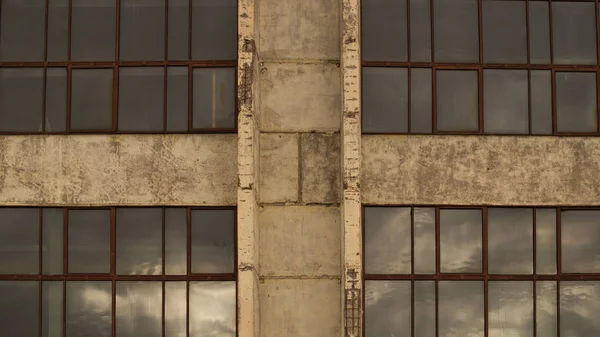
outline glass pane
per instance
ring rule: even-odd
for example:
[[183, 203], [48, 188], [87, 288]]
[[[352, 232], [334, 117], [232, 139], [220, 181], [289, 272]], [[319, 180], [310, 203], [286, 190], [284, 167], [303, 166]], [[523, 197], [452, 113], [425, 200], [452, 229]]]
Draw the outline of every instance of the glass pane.
[[45, 0], [32, 0], [28, 1], [16, 0], [4, 0], [0, 2], [0, 61], [11, 62], [44, 61], [45, 18]]
[[47, 55], [48, 61], [67, 61], [68, 55], [68, 26], [69, 4], [69, 0], [49, 0], [48, 5], [49, 5], [48, 12], [48, 32]]
[[436, 84], [437, 96], [437, 129], [441, 131], [477, 131], [479, 128], [478, 105], [478, 76], [477, 71], [446, 70], [436, 72], [437, 80]]
[[120, 13], [120, 43], [119, 56], [120, 60], [126, 61], [133, 60], [156, 61], [165, 59], [164, 49], [165, 47], [165, 0], [121, 0]]
[[414, 337], [435, 337], [436, 318], [435, 313], [436, 308], [435, 307], [436, 302], [435, 293], [435, 281], [414, 281]]
[[560, 283], [560, 336], [579, 337], [600, 336], [600, 320], [598, 320], [598, 312], [600, 312], [600, 281], [564, 281]]
[[189, 0], [168, 0], [168, 60], [188, 60], [189, 58], [188, 51], [189, 39]]
[[531, 128], [532, 134], [552, 134], [552, 97], [551, 74], [551, 70], [533, 70], [530, 72], [531, 98]]
[[430, 11], [430, 1], [426, 0], [410, 0], [410, 33], [411, 53], [410, 57], [412, 62], [431, 62], [431, 34]]
[[0, 68], [0, 131], [20, 132], [31, 131], [41, 131], [42, 123], [43, 91], [43, 68]]
[[557, 337], [557, 288], [555, 281], [536, 281], [536, 324], [537, 336], [553, 337]]
[[188, 131], [188, 67], [167, 67], [167, 131]]
[[477, 273], [482, 272], [482, 217], [481, 210], [451, 209], [444, 209], [440, 211], [440, 264], [441, 272], [446, 273]]
[[121, 67], [119, 71], [118, 128], [121, 131], [163, 131], [164, 109], [164, 67]]
[[193, 70], [193, 128], [199, 129], [206, 128], [235, 128], [235, 68], [197, 68]]
[[362, 106], [363, 115], [362, 122], [364, 132], [378, 133], [399, 132], [408, 132], [408, 70], [405, 68], [388, 68], [366, 67], [363, 68], [362, 89], [362, 95], [363, 99]]
[[533, 274], [533, 213], [532, 209], [506, 208], [488, 208], [488, 272], [492, 274]]
[[186, 258], [187, 243], [186, 239], [187, 235], [187, 210], [184, 208], [165, 208], [165, 273], [169, 275], [181, 275], [186, 274], [187, 266], [187, 256]]
[[486, 133], [511, 134], [527, 134], [529, 130], [528, 101], [528, 82], [526, 70], [503, 70], [485, 69], [484, 74], [484, 129]]
[[39, 270], [39, 226], [40, 220], [39, 209], [35, 208], [0, 208], [0, 243], [1, 250], [0, 251], [0, 274], [38, 274]]
[[69, 210], [68, 215], [68, 273], [110, 273], [110, 210]]
[[556, 274], [556, 209], [536, 209], [536, 274]]
[[192, 210], [191, 215], [192, 236], [191, 241], [191, 250], [192, 273], [233, 273], [234, 269], [234, 244], [235, 236], [234, 232], [235, 220], [235, 214], [233, 210]]
[[190, 282], [189, 297], [189, 337], [204, 337], [208, 330], [212, 335], [222, 337], [232, 337], [236, 336], [236, 282]]
[[477, 0], [434, 0], [434, 36], [435, 62], [479, 62], [478, 8]]
[[63, 337], [63, 281], [43, 281], [42, 284], [42, 337]]
[[42, 254], [43, 266], [43, 274], [52, 274], [54, 275], [63, 273], [63, 257], [64, 211], [60, 208], [43, 208], [43, 236], [42, 240], [43, 248]]
[[192, 0], [192, 58], [196, 60], [237, 60], [237, 0]]
[[365, 281], [365, 336], [402, 336], [411, 330], [411, 281]]
[[[435, 274], [436, 270], [435, 233], [435, 208], [414, 208], [414, 264], [415, 262], [414, 271], [415, 274]], [[390, 247], [396, 247], [395, 244]]]
[[485, 63], [527, 63], [527, 50], [526, 9], [525, 2], [519, 1], [508, 1], [484, 0], [482, 4], [483, 42], [483, 59]]
[[411, 71], [411, 124], [411, 133], [432, 133], [432, 78], [431, 69], [412, 68]]
[[597, 108], [596, 101], [597, 97], [596, 88], [596, 77], [595, 73], [589, 72], [556, 72], [556, 88], [557, 132], [593, 132], [597, 131]]
[[117, 208], [116, 213], [116, 274], [160, 275], [162, 272], [162, 208]]
[[138, 282], [116, 282], [116, 336], [121, 337], [135, 337], [139, 336], [150, 337], [158, 337], [162, 336], [162, 282], [142, 281]]
[[116, 14], [115, 1], [88, 0], [72, 0], [71, 46], [71, 61], [115, 61]]
[[439, 281], [438, 285], [439, 337], [467, 336], [472, 337], [484, 337], [484, 282], [480, 281]]
[[600, 211], [596, 210], [574, 210], [570, 211], [561, 211], [562, 272], [567, 273], [600, 273]]
[[411, 274], [411, 211], [410, 207], [367, 207], [365, 210], [365, 271], [369, 274]]
[[529, 1], [529, 30], [530, 52], [530, 62], [533, 64], [551, 64], [550, 54], [549, 11], [548, 2], [542, 1]]
[[406, 0], [369, 0], [362, 2], [361, 21], [362, 19], [362, 54], [363, 60], [382, 61], [407, 61], [407, 4]]
[[66, 287], [66, 337], [112, 337], [112, 286], [111, 281], [68, 281]]
[[187, 303], [186, 299], [187, 289], [186, 282], [165, 282], [165, 337], [186, 337], [187, 323]]
[[488, 337], [494, 337], [517, 336], [533, 336], [533, 281], [490, 281], [488, 284], [489, 299], [488, 308]]
[[2, 334], [5, 336], [25, 337], [38, 335], [39, 285], [38, 281], [0, 281], [0, 314], [2, 318]]
[[113, 75], [113, 69], [74, 69], [72, 73], [71, 116], [71, 129], [111, 129], [112, 125]]
[[47, 68], [46, 92], [45, 131], [50, 132], [57, 132], [66, 131], [67, 94], [67, 68]]
[[552, 2], [553, 45], [554, 63], [559, 64], [597, 64], [596, 53], [596, 35], [595, 6], [593, 2]]

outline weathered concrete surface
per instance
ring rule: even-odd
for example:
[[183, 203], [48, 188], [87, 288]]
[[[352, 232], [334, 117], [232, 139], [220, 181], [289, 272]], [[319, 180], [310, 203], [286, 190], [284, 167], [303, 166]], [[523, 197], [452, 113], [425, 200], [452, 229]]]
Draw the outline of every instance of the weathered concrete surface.
[[362, 154], [364, 170], [362, 176], [362, 202], [369, 204], [442, 204], [475, 205], [487, 204], [498, 205], [600, 205], [600, 138], [548, 137], [470, 136], [377, 136], [363, 136]]
[[339, 203], [340, 187], [340, 139], [339, 134], [310, 133], [301, 135], [301, 162], [302, 201], [306, 203]]
[[0, 136], [0, 203], [7, 205], [236, 205], [236, 164], [237, 148], [235, 135], [102, 135], [60, 136]]
[[340, 86], [339, 67], [335, 64], [303, 64], [281, 63], [263, 63], [259, 83], [260, 98], [259, 107], [261, 115], [260, 122], [261, 132], [309, 132], [313, 131], [330, 132], [339, 130], [340, 124]]
[[298, 200], [299, 170], [299, 138], [298, 134], [278, 134], [260, 134], [260, 201], [264, 203], [283, 202], [293, 202]]
[[341, 330], [339, 317], [341, 316], [339, 292], [340, 285], [339, 280], [324, 279], [302, 280], [280, 279], [267, 279], [260, 282], [261, 337], [285, 337], [294, 336], [327, 337], [338, 336]]
[[260, 240], [261, 251], [260, 256], [260, 276], [281, 276], [312, 277], [329, 276], [340, 277], [340, 237], [339, 208], [324, 206], [263, 206], [260, 216], [261, 229]]

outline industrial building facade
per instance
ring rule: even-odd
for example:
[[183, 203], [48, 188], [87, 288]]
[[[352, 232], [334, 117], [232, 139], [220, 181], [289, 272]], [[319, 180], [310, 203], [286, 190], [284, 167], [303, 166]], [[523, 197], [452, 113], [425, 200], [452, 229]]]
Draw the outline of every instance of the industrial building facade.
[[361, 336], [591, 337], [600, 334], [600, 159], [598, 92], [599, 88], [599, 1], [479, 0], [0, 0], [0, 313], [4, 334], [17, 337], [130, 336], [182, 337]]

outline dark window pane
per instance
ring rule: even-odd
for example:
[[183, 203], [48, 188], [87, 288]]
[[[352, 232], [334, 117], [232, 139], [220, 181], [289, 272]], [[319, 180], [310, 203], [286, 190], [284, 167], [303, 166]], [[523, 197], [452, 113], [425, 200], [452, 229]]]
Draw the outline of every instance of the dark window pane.
[[508, 1], [484, 0], [482, 4], [483, 40], [483, 59], [485, 63], [527, 63], [527, 46], [526, 13], [525, 2], [519, 1]]
[[119, 69], [118, 129], [121, 131], [162, 131], [163, 127], [164, 113], [164, 67], [123, 67]]
[[46, 92], [45, 131], [50, 132], [60, 132], [66, 130], [67, 94], [67, 68], [47, 68]]
[[362, 10], [361, 14], [362, 22], [362, 56], [364, 60], [383, 61], [407, 61], [407, 5], [406, 0], [364, 0], [362, 3]]
[[536, 274], [556, 274], [556, 209], [536, 209]]
[[414, 274], [435, 274], [436, 270], [435, 233], [435, 208], [414, 208], [414, 265]]
[[42, 281], [42, 337], [63, 337], [63, 310], [62, 312], [63, 304], [63, 281]]
[[206, 128], [235, 128], [235, 68], [197, 68], [193, 70], [193, 128], [199, 129]]
[[598, 318], [598, 313], [600, 309], [600, 281], [562, 281], [560, 284], [560, 336], [579, 337], [600, 336], [600, 321]]
[[158, 337], [162, 336], [162, 282], [143, 281], [139, 282], [116, 282], [116, 336], [121, 337], [135, 337], [139, 336], [150, 337]]
[[526, 70], [505, 70], [485, 69], [484, 74], [484, 129], [486, 133], [511, 134], [527, 134], [529, 130], [528, 101], [528, 82]]
[[536, 324], [537, 336], [552, 337], [557, 337], [557, 285], [556, 281], [536, 281]]
[[232, 273], [234, 269], [234, 243], [235, 237], [234, 233], [235, 219], [235, 214], [233, 210], [192, 210], [191, 215], [192, 236], [191, 243], [192, 273]]
[[35, 208], [0, 208], [0, 243], [1, 250], [0, 251], [0, 274], [38, 274], [39, 270], [39, 209]]
[[596, 53], [596, 37], [595, 6], [593, 2], [552, 2], [553, 45], [554, 63], [559, 64], [597, 64]]
[[494, 337], [517, 336], [533, 336], [533, 281], [490, 281], [488, 285], [489, 299], [488, 308], [488, 337]]
[[204, 336], [208, 330], [212, 335], [222, 337], [232, 337], [236, 336], [236, 282], [190, 282], [189, 297], [189, 336], [196, 337]]
[[66, 337], [111, 337], [112, 333], [112, 285], [110, 281], [68, 281], [66, 287]]
[[596, 101], [597, 97], [596, 86], [596, 77], [595, 73], [589, 72], [585, 73], [581, 72], [556, 72], [556, 98], [557, 120], [557, 132], [593, 132], [597, 131], [597, 106]]
[[192, 58], [196, 60], [237, 60], [237, 0], [192, 0]]
[[410, 207], [370, 207], [365, 209], [365, 263], [366, 273], [373, 274], [411, 274], [411, 211]]
[[160, 275], [162, 272], [162, 208], [117, 208], [116, 213], [116, 270], [117, 274]]
[[492, 274], [533, 274], [533, 210], [528, 208], [526, 209], [512, 208], [488, 208], [488, 272]]
[[165, 208], [165, 273], [168, 275], [185, 275], [187, 270], [187, 256], [186, 258], [187, 243], [186, 239], [187, 235], [187, 210], [183, 208]]
[[189, 0], [168, 0], [168, 60], [185, 60], [189, 59], [188, 51], [189, 25]]
[[188, 131], [188, 67], [167, 67], [167, 131]]
[[412, 62], [431, 62], [431, 34], [430, 11], [430, 1], [416, 0], [410, 0], [410, 33], [411, 53], [410, 57]]
[[480, 273], [482, 270], [482, 219], [481, 210], [451, 209], [442, 209], [440, 213], [440, 264], [441, 272], [446, 273]]
[[435, 62], [479, 62], [478, 12], [478, 7], [477, 0], [434, 0], [434, 36]]
[[45, 0], [31, 0], [27, 1], [17, 0], [4, 0], [0, 2], [0, 61], [44, 61], [44, 55], [45, 15]]
[[68, 273], [110, 273], [110, 210], [69, 210], [68, 217], [69, 226], [68, 231]]
[[436, 302], [435, 291], [435, 281], [414, 281], [414, 337], [435, 337], [436, 318], [435, 313], [436, 308], [435, 306]]
[[71, 46], [71, 59], [74, 61], [110, 61], [115, 60], [116, 14], [115, 1], [91, 0], [72, 0]]
[[363, 119], [362, 123], [364, 132], [375, 132], [379, 133], [400, 132], [408, 132], [408, 70], [405, 68], [387, 68], [363, 67], [362, 87], [363, 103], [362, 102]]
[[561, 211], [561, 234], [562, 252], [562, 272], [569, 273], [600, 273], [600, 211], [596, 210], [574, 210], [570, 211]]
[[42, 122], [43, 92], [43, 68], [0, 68], [0, 131], [22, 132], [29, 131], [41, 131]]
[[542, 1], [529, 1], [529, 32], [530, 54], [530, 60], [532, 64], [550, 64], [551, 61], [550, 56], [549, 9], [548, 2]]
[[411, 71], [411, 124], [411, 133], [432, 133], [432, 78], [431, 69], [417, 68], [412, 68]]
[[38, 334], [39, 283], [36, 281], [0, 281], [0, 314], [2, 318], [2, 335], [7, 336], [22, 337], [37, 336]]
[[48, 32], [47, 55], [48, 61], [67, 61], [68, 53], [68, 28], [69, 0], [49, 0], [48, 17]]
[[478, 75], [476, 71], [461, 71], [447, 70], [447, 71], [436, 71], [437, 81], [437, 129], [441, 131], [477, 131], [479, 128], [478, 103]]
[[187, 302], [186, 298], [187, 288], [187, 282], [165, 282], [165, 337], [185, 337], [186, 335]]
[[62, 208], [43, 208], [43, 236], [42, 241], [43, 249], [42, 253], [43, 267], [43, 274], [47, 274], [54, 275], [63, 273], [63, 256], [64, 212]]
[[111, 129], [112, 125], [113, 75], [113, 69], [74, 69], [72, 73], [71, 116], [71, 129], [79, 130], [92, 129], [96, 130], [101, 129]]
[[551, 74], [551, 70], [533, 70], [530, 72], [531, 100], [531, 130], [533, 134], [552, 134], [552, 95]]
[[411, 330], [411, 281], [365, 281], [365, 336], [403, 336], [406, 332]]
[[164, 60], [165, 32], [165, 0], [121, 0], [120, 13], [120, 43], [119, 56], [120, 60], [142, 60], [146, 61], [159, 60]]
[[484, 336], [484, 281], [440, 281], [438, 285], [439, 317], [439, 336], [459, 336], [480, 337]]

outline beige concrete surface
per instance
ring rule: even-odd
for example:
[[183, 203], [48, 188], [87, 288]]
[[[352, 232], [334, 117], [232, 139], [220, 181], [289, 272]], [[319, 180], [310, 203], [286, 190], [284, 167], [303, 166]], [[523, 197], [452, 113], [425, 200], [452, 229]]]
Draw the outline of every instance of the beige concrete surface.
[[260, 201], [264, 203], [283, 202], [293, 202], [298, 201], [299, 177], [299, 138], [298, 134], [260, 134]]
[[300, 155], [301, 165], [301, 200], [305, 203], [339, 203], [340, 187], [340, 139], [338, 134], [309, 133], [301, 135], [301, 151]]

